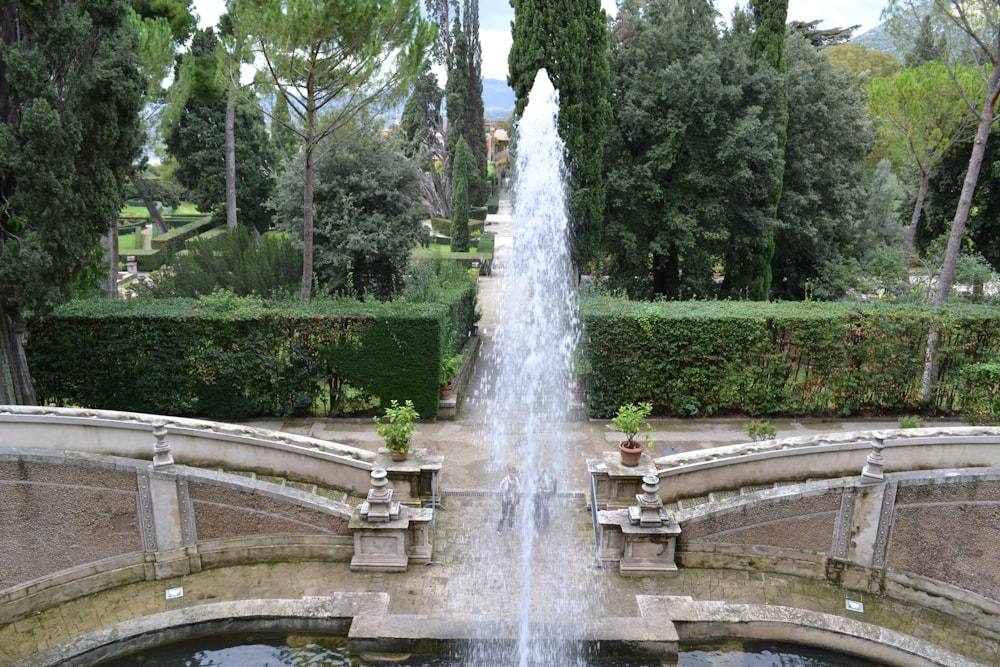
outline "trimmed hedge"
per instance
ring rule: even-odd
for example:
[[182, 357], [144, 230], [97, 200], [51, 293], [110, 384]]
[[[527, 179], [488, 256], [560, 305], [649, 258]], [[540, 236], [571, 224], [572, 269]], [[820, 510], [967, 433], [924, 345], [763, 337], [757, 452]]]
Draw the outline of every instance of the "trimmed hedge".
[[475, 286], [471, 281], [450, 291], [444, 303], [425, 304], [316, 301], [308, 305], [241, 299], [224, 293], [200, 299], [136, 299], [124, 301], [88, 300], [64, 305], [42, 321], [33, 322], [28, 354], [38, 395], [64, 403], [89, 407], [176, 415], [234, 419], [307, 413], [323, 390], [320, 383], [334, 377], [379, 399], [383, 406], [393, 399], [412, 401], [423, 418], [434, 418], [438, 411], [440, 366], [451, 331], [469, 331], [473, 321]]
[[969, 384], [965, 367], [1000, 357], [1000, 310], [957, 305], [938, 312], [926, 307], [908, 307], [879, 304], [713, 302], [635, 302], [604, 297], [581, 300], [584, 335], [580, 354], [588, 388], [588, 409], [593, 417], [610, 417], [621, 403], [652, 401], [655, 414], [681, 417], [726, 414], [815, 416], [928, 412], [919, 395], [924, 365], [924, 348], [932, 320], [941, 327], [940, 376], [930, 409], [935, 413], [983, 412], [971, 404], [978, 399], [966, 391]]
[[128, 256], [134, 256], [136, 259], [138, 270], [144, 272], [151, 272], [159, 269], [166, 263], [166, 253], [159, 250], [151, 250], [135, 248], [119, 252], [119, 260], [123, 262], [126, 261]]
[[180, 226], [172, 228], [167, 232], [154, 237], [151, 242], [153, 250], [163, 250], [169, 252], [175, 252], [181, 250], [187, 240], [218, 225], [209, 214], [201, 216], [175, 216], [171, 218], [171, 222], [175, 223], [179, 220], [190, 219], [190, 221]]

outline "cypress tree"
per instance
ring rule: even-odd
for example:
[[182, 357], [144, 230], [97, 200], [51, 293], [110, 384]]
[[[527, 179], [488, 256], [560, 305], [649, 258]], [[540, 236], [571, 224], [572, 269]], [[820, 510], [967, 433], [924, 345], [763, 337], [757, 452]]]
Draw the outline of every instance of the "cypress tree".
[[469, 216], [469, 191], [468, 178], [470, 171], [474, 170], [471, 151], [464, 138], [458, 137], [453, 167], [451, 205], [451, 224], [450, 228], [451, 242], [450, 247], [453, 252], [468, 252], [470, 247]]
[[482, 77], [482, 51], [479, 35], [479, 0], [465, 0], [464, 19], [464, 29], [467, 47], [467, 68], [465, 80], [467, 88], [465, 99], [466, 103], [462, 133], [470, 149], [476, 173], [469, 176], [469, 200], [471, 206], [484, 206], [490, 194], [487, 182], [487, 152]]
[[775, 179], [774, 187], [762, 203], [770, 225], [764, 237], [760, 239], [749, 257], [740, 258], [731, 255], [727, 257], [724, 295], [740, 294], [751, 300], [767, 300], [772, 280], [772, 270], [771, 266], [775, 251], [774, 229], [777, 224], [785, 164], [784, 156], [787, 139], [788, 114], [787, 91], [785, 76], [787, 69], [785, 57], [785, 43], [788, 0], [750, 0], [749, 6], [754, 29], [750, 47], [751, 58], [762, 65], [771, 67], [781, 75], [781, 90], [777, 96], [776, 123], [777, 154], [773, 168]]
[[566, 146], [566, 161], [570, 174], [569, 212], [572, 226], [573, 259], [579, 268], [594, 256], [601, 237], [604, 215], [604, 189], [601, 176], [606, 128], [610, 117], [608, 94], [610, 72], [607, 59], [607, 19], [599, 0], [512, 0], [515, 16], [512, 31], [513, 41], [508, 61], [509, 68], [508, 83], [516, 94], [515, 117], [521, 117], [538, 69], [545, 68], [554, 86], [559, 91], [560, 109], [558, 123], [559, 133]]
[[452, 46], [448, 67], [448, 77], [445, 89], [446, 110], [448, 122], [448, 130], [445, 144], [447, 173], [453, 182], [454, 176], [454, 163], [458, 141], [463, 135], [463, 126], [467, 118], [468, 72], [468, 42], [459, 19], [455, 17], [452, 27]]

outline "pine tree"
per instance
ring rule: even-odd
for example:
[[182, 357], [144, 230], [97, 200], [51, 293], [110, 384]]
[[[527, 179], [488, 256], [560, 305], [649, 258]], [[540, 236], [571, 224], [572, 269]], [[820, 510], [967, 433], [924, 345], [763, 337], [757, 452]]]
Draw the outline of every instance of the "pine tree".
[[515, 16], [512, 32], [513, 41], [508, 61], [509, 68], [508, 83], [516, 94], [515, 117], [521, 117], [538, 69], [544, 68], [559, 94], [560, 108], [558, 123], [560, 136], [566, 144], [567, 164], [571, 177], [569, 203], [572, 226], [573, 258], [579, 268], [594, 256], [601, 237], [604, 214], [604, 189], [601, 177], [606, 127], [610, 117], [610, 104], [607, 97], [610, 76], [606, 50], [607, 38], [606, 16], [598, 0], [512, 0]]

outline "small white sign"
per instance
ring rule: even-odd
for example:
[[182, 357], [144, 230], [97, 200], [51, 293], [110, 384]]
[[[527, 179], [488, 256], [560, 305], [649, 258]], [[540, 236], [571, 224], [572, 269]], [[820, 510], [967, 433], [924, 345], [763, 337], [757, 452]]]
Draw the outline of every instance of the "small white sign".
[[864, 607], [863, 602], [854, 600], [846, 599], [846, 609], [852, 611], [860, 613], [864, 613]]
[[165, 593], [165, 597], [167, 600], [181, 598], [184, 594], [183, 587], [178, 587], [174, 588], [166, 589]]

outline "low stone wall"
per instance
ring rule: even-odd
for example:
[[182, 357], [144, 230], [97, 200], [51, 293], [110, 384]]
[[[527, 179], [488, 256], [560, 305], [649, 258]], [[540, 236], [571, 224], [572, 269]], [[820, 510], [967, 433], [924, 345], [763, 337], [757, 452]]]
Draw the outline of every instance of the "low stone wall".
[[804, 482], [814, 479], [828, 479], [861, 474], [874, 443], [881, 443], [885, 469], [892, 472], [979, 467], [990, 467], [1000, 460], [1000, 427], [954, 427], [948, 428], [901, 429], [876, 432], [836, 433], [741, 444], [701, 450], [658, 458], [654, 462], [660, 480], [661, 498], [668, 503], [680, 499], [706, 496], [710, 493], [756, 485], [771, 485], [777, 482]]
[[80, 452], [150, 460], [156, 440], [153, 434], [157, 423], [166, 429], [165, 441], [175, 462], [198, 467], [218, 467], [272, 474], [277, 471], [288, 478], [365, 493], [376, 454], [362, 449], [318, 439], [238, 425], [191, 419], [115, 411], [48, 407], [0, 406], [0, 448], [24, 448]]
[[[876, 594], [884, 591], [891, 576], [907, 577], [909, 581], [933, 581], [980, 602], [983, 607], [1000, 613], [1000, 571], [994, 566], [1000, 559], [1000, 542], [995, 531], [1000, 510], [1000, 467], [888, 474], [882, 482], [868, 485], [853, 478], [817, 482], [749, 493], [673, 513], [681, 528], [677, 557], [682, 565], [693, 565], [690, 553], [711, 553], [712, 545], [726, 545], [731, 549], [760, 549], [798, 563], [806, 553], [824, 559], [822, 576], [839, 585], [845, 585], [844, 576], [852, 566], [866, 569], [866, 580], [849, 582], [851, 586]], [[933, 598], [941, 593], [925, 587], [923, 594]], [[1000, 632], [1000, 616], [992, 622]]]
[[354, 507], [316, 495], [241, 476], [174, 465], [154, 469], [147, 461], [77, 453], [0, 449], [0, 564], [0, 624], [61, 601], [139, 579], [162, 579], [229, 564], [279, 560], [351, 560], [353, 541], [349, 525]]

